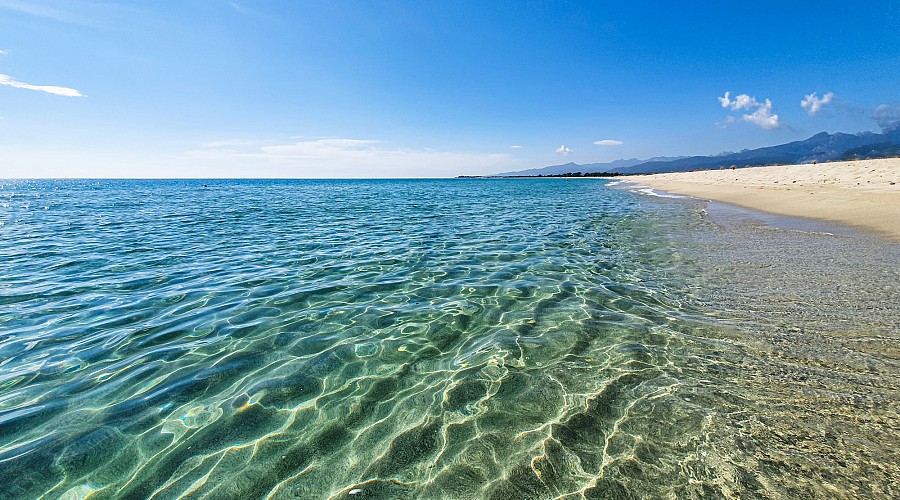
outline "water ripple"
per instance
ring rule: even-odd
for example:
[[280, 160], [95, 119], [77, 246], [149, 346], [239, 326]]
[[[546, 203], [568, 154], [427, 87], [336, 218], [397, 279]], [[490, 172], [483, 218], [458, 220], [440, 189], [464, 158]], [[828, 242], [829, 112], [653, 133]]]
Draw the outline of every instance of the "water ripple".
[[[449, 498], [573, 498], [603, 496], [785, 495], [793, 486], [777, 479], [789, 464], [763, 471], [753, 486], [744, 478], [759, 455], [745, 451], [762, 443], [735, 436], [758, 426], [765, 394], [745, 383], [762, 373], [772, 382], [787, 364], [768, 365], [759, 342], [739, 340], [744, 327], [717, 299], [712, 277], [697, 271], [699, 263], [684, 255], [699, 241], [673, 229], [710, 230], [710, 223], [690, 200], [644, 200], [637, 194], [605, 188], [602, 181], [485, 181], [20, 181], [0, 185], [0, 277], [0, 478], [7, 487], [0, 497], [137, 498], [279, 498], [345, 496]], [[886, 386], [852, 402], [866, 408], [890, 403], [890, 388]], [[807, 363], [795, 366], [790, 377], [826, 378]], [[837, 383], [816, 385], [847, 395], [846, 373]], [[831, 482], [852, 488], [849, 478], [830, 477]], [[882, 372], [897, 365], [880, 357]], [[888, 471], [889, 455], [874, 465]], [[871, 337], [847, 340], [862, 347]]]

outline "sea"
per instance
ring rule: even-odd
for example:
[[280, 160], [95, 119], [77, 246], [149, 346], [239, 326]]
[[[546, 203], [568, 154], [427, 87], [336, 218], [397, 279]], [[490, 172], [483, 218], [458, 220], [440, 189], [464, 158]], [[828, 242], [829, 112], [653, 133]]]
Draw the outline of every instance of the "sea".
[[507, 499], [652, 498], [900, 498], [900, 245], [857, 231], [817, 222], [782, 218], [599, 179], [447, 179], [439, 180], [0, 180], [0, 499], [346, 498]]

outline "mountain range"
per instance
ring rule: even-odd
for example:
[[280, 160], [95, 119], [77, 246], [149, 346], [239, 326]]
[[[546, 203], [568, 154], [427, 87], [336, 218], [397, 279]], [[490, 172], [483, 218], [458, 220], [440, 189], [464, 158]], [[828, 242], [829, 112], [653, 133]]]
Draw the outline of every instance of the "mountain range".
[[687, 156], [671, 157], [666, 157], [655, 157], [641, 160], [636, 158], [615, 160], [615, 161], [604, 163], [598, 163], [578, 164], [571, 162], [564, 164], [504, 173], [494, 174], [497, 176], [518, 176], [559, 175], [576, 172], [590, 173], [607, 172], [613, 172], [632, 167], [649, 162], [666, 162], [688, 158]]
[[500, 173], [495, 176], [518, 176], [559, 175], [578, 172], [632, 174], [675, 172], [736, 166], [736, 167], [806, 163], [900, 156], [900, 122], [878, 134], [869, 131], [855, 134], [821, 132], [807, 139], [774, 146], [736, 152], [730, 152], [712, 156], [668, 157], [656, 157], [643, 160], [631, 159], [602, 163], [578, 164], [572, 162], [564, 164], [513, 172]]

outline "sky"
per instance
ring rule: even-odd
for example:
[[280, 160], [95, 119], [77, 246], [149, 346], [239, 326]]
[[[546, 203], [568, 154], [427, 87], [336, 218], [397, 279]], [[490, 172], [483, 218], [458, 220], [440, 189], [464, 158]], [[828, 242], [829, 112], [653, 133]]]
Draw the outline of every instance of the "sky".
[[282, 178], [433, 177], [486, 174], [572, 162], [588, 163], [659, 156], [716, 154], [801, 140], [819, 132], [880, 132], [884, 123], [900, 118], [900, 4], [897, 0], [837, 1], [676, 2], [666, 1], [330, 1], [194, 0], [164, 1], [0, 0], [0, 178], [47, 177], [131, 178], [188, 177], [278, 177]]

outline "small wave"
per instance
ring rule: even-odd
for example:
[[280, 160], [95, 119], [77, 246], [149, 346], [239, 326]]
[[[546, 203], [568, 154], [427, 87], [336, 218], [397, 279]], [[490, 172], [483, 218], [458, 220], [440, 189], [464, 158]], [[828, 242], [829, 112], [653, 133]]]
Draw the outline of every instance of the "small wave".
[[686, 196], [673, 194], [657, 191], [652, 188], [641, 186], [630, 191], [652, 196], [664, 198], [686, 198]]

